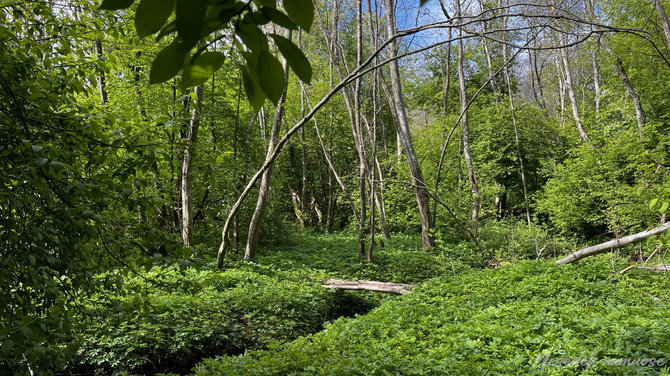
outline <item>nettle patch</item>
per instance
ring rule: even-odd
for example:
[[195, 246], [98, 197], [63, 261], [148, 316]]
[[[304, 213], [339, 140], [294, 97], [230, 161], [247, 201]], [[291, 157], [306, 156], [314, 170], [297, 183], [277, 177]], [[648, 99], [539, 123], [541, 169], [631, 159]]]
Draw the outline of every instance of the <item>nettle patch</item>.
[[[562, 267], [546, 262], [523, 262], [514, 266], [431, 280], [398, 301], [389, 301], [367, 314], [355, 319], [340, 319], [321, 332], [270, 350], [252, 352], [247, 356], [227, 356], [207, 360], [197, 367], [196, 375], [356, 375], [387, 374], [418, 375], [455, 374], [479, 375], [484, 374], [619, 375], [668, 373], [668, 366], [643, 366], [639, 364], [616, 364], [603, 361], [609, 359], [670, 359], [670, 320], [667, 296], [670, 280], [663, 276], [634, 270], [625, 280], [611, 277], [609, 256], [600, 256], [579, 264]], [[557, 365], [544, 360], [580, 356], [602, 360], [589, 366], [572, 363]], [[650, 296], [663, 297], [659, 302]]]

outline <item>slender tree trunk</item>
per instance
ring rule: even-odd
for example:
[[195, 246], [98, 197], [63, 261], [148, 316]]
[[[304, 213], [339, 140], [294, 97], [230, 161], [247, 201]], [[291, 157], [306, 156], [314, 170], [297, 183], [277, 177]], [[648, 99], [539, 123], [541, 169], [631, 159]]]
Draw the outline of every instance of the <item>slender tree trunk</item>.
[[[239, 140], [239, 119], [242, 88], [242, 82], [241, 75], [238, 75], [237, 96], [236, 108], [234, 128], [233, 156], [237, 166], [239, 166], [239, 146], [238, 148]], [[239, 216], [236, 214], [234, 218], [233, 233], [233, 242], [232, 247], [234, 252], [237, 252], [239, 247]], [[244, 183], [243, 181], [238, 181], [236, 190], [240, 190]], [[214, 95], [214, 75], [212, 78], [212, 95]], [[244, 172], [240, 171], [239, 175], [244, 177]], [[248, 150], [248, 145], [245, 145], [245, 150]], [[212, 106], [215, 106], [214, 102]]]
[[[506, 64], [503, 69], [504, 78], [508, 93], [510, 108], [515, 139], [515, 144], [522, 186], [526, 216], [528, 226], [531, 226], [531, 218], [530, 213], [526, 179], [523, 156], [521, 150], [516, 116], [514, 99], [512, 90], [510, 77], [509, 73], [508, 64]], [[507, 44], [503, 43], [502, 45], [503, 53], [503, 60], [508, 61], [508, 55]], [[507, 26], [507, 17], [502, 17], [502, 27], [504, 30]], [[502, 216], [502, 209], [505, 200], [504, 199], [500, 201], [501, 205], [501, 218]], [[504, 4], [502, 0], [501, 0], [500, 4], [501, 8]], [[509, 4], [509, 0], [505, 1], [505, 5]]]
[[[472, 233], [476, 236], [478, 228], [479, 208], [479, 194], [477, 181], [470, 150], [469, 130], [467, 106], [467, 96], [464, 69], [464, 48], [462, 39], [459, 39], [458, 44], [458, 62], [457, 60], [460, 91], [460, 97], [461, 111], [463, 114], [461, 121], [462, 127], [463, 153], [468, 172], [472, 199]], [[461, 11], [460, 0], [455, 0], [457, 18], [461, 16]], [[462, 37], [463, 33], [459, 28], [459, 37]]]
[[597, 58], [597, 54], [599, 45], [599, 39], [598, 37], [595, 48], [593, 48], [592, 53], [592, 64], [594, 85], [595, 97], [595, 102], [596, 120], [599, 119], [601, 103], [601, 95], [600, 79], [599, 66]]
[[[445, 76], [444, 84], [443, 99], [443, 113], [446, 115], [448, 112], [448, 102], [449, 92], [451, 84], [451, 43], [447, 43], [446, 50]], [[448, 27], [448, 38], [451, 39], [452, 29]]]
[[[306, 220], [310, 217], [305, 215], [307, 212], [307, 207], [306, 203], [307, 199], [307, 153], [306, 149], [304, 128], [301, 128], [300, 133], [301, 157], [301, 192], [300, 199], [301, 197], [300, 207], [304, 220]], [[302, 119], [305, 115], [305, 92], [301, 90], [301, 111], [300, 115]], [[298, 44], [300, 49], [302, 49], [302, 34], [300, 30], [298, 33]]]
[[[587, 134], [583, 127], [580, 115], [577, 101], [575, 93], [573, 88], [573, 84], [568, 58], [567, 47], [560, 49], [563, 66], [565, 73], [565, 84], [571, 104], [573, 116], [575, 123], [580, 135], [584, 142], [589, 143], [589, 139]], [[562, 43], [566, 45], [566, 40], [564, 35], [562, 35]]]
[[[396, 113], [398, 120], [398, 127], [397, 132], [399, 140], [405, 153], [416, 195], [422, 231], [422, 249], [428, 250], [435, 246], [431, 234], [431, 221], [430, 208], [427, 189], [423, 175], [411, 138], [406, 111], [402, 96], [402, 92], [399, 69], [397, 59], [389, 63], [390, 68], [392, 93], [396, 109]], [[389, 39], [396, 33], [395, 22], [394, 0], [385, 0], [387, 18], [387, 30]], [[392, 56], [397, 55], [397, 43], [394, 41], [391, 45]]]
[[139, 60], [142, 55], [142, 51], [137, 51], [135, 55], [137, 59], [136, 64], [131, 67], [131, 69], [133, 72], [133, 76], [135, 92], [137, 103], [138, 111], [141, 119], [146, 121], [147, 117], [146, 111], [143, 104], [143, 96], [141, 92], [141, 82], [140, 84], [141, 76], [141, 69]]
[[[269, 197], [270, 183], [274, 164], [270, 164], [263, 174], [261, 179], [256, 207], [252, 215], [249, 228], [247, 241], [244, 258], [248, 260], [253, 259], [256, 253], [260, 232], [260, 228]], [[288, 64], [285, 59], [283, 65], [285, 85], [276, 108], [271, 133], [270, 140], [268, 146], [266, 158], [270, 158], [279, 139], [280, 132], [287, 92], [289, 73]], [[291, 39], [291, 34], [289, 30], [289, 39]]]
[[669, 53], [670, 51], [670, 26], [668, 22], [668, 18], [667, 16], [661, 0], [654, 0], [654, 5], [658, 15], [660, 23], [661, 23], [665, 38], [667, 45]]
[[640, 99], [638, 95], [631, 85], [629, 78], [624, 68], [621, 60], [617, 56], [616, 60], [615, 67], [619, 76], [621, 79], [622, 83], [626, 90], [628, 95], [633, 102], [635, 110], [637, 123], [639, 132], [641, 137], [644, 137], [645, 120], [645, 116], [642, 107]]
[[[102, 105], [105, 106], [108, 101], [108, 96], [106, 86], [106, 78], [104, 69], [100, 68], [99, 71], [99, 92], [101, 100]], [[96, 38], [96, 49], [99, 59], [102, 60], [103, 56], [103, 49], [102, 42], [100, 38]]]
[[[365, 143], [363, 137], [361, 115], [360, 93], [361, 89], [361, 79], [357, 78], [354, 83], [354, 106], [353, 110], [354, 114], [354, 136], [357, 140], [356, 145], [359, 157], [359, 185], [360, 203], [359, 240], [359, 256], [364, 256], [366, 253], [366, 248], [364, 236], [366, 217], [366, 206], [367, 165], [365, 153]], [[356, 38], [357, 42], [356, 55], [356, 66], [360, 65], [362, 61], [362, 0], [357, 1], [356, 25], [357, 29]]]
[[[354, 82], [354, 88], [352, 93], [349, 94], [346, 87], [342, 92], [345, 104], [350, 119], [354, 144], [356, 148], [359, 161], [359, 192], [361, 205], [358, 217], [358, 237], [359, 242], [358, 253], [361, 257], [366, 254], [365, 235], [365, 229], [367, 213], [366, 199], [367, 171], [367, 166], [364, 141], [362, 132], [360, 102], [360, 97], [361, 79], [357, 78]], [[324, 30], [327, 39], [330, 34], [330, 47], [329, 52], [333, 67], [339, 76], [341, 80], [345, 77], [346, 64], [345, 53], [339, 48], [339, 32], [338, 17], [337, 12], [334, 12], [330, 30]], [[362, 0], [358, 0], [356, 14], [356, 25], [357, 29], [356, 36], [357, 43], [356, 64], [358, 67], [362, 58]], [[333, 0], [333, 9], [338, 9], [338, 4], [337, 0]]]
[[559, 120], [559, 124], [563, 127], [565, 124], [565, 96], [566, 88], [565, 79], [565, 75], [564, 71], [562, 67], [562, 63], [558, 60], [562, 58], [560, 56], [556, 56], [554, 60], [558, 77], [558, 81], [559, 103], [560, 107], [558, 112]]
[[[532, 49], [529, 49], [529, 56], [532, 56], [532, 62], [531, 73], [535, 78], [537, 85], [539, 93], [539, 103], [541, 108], [546, 112], [547, 108], [544, 91], [544, 86], [542, 82], [541, 74], [541, 70], [538, 64], [537, 51], [533, 51]], [[532, 44], [533, 42], [533, 47], [537, 47], [537, 38], [534, 38]]]
[[[322, 152], [330, 171], [334, 177], [341, 189], [343, 193], [345, 200], [348, 202], [353, 214], [358, 222], [358, 212], [352, 199], [344, 183], [340, 177], [332, 161], [332, 158], [325, 144], [319, 128], [318, 123], [316, 117], [312, 119], [314, 123], [315, 127], [315, 131], [321, 147]], [[306, 103], [311, 107], [309, 103], [309, 98], [306, 94], [306, 91], [303, 83], [300, 83], [302, 91], [305, 95]], [[333, 185], [330, 182], [329, 185]]]
[[[595, 98], [595, 102], [596, 120], [599, 119], [601, 99], [600, 77], [599, 66], [597, 58], [598, 52], [600, 45], [600, 35], [597, 35], [595, 42], [595, 46], [593, 46], [591, 53], [591, 61], [592, 65], [594, 86]], [[584, 0], [584, 7], [588, 18], [592, 23], [596, 23], [595, 10], [595, 0]], [[594, 31], [594, 25], [591, 26], [591, 31]]]
[[[448, 96], [451, 83], [451, 43], [448, 43], [446, 49], [445, 83], [444, 85], [443, 100], [443, 111], [445, 118], [448, 113]], [[441, 177], [442, 163], [438, 163], [438, 170], [436, 174], [435, 185], [434, 187], [436, 195], [441, 181]], [[432, 217], [432, 221], [431, 226], [435, 228], [437, 221], [437, 200], [433, 200]], [[448, 28], [448, 36], [451, 40], [452, 32], [452, 28]], [[443, 156], [441, 155], [441, 162], [443, 162]], [[446, 136], [443, 131], [443, 137]], [[445, 126], [445, 133], [446, 131], [446, 124]]]
[[193, 220], [191, 198], [192, 200], [192, 165], [194, 150], [196, 148], [198, 131], [201, 119], [201, 110], [203, 94], [203, 87], [200, 85], [194, 88], [197, 99], [195, 107], [191, 112], [191, 117], [185, 141], [186, 146], [183, 152], [181, 167], [181, 190], [182, 212], [182, 243], [185, 248], [190, 248], [192, 244]]
[[[489, 51], [487, 39], [485, 37], [481, 37], [481, 41], [485, 55], [487, 65], [489, 81], [492, 91], [494, 95], [494, 99], [497, 105], [499, 100], [498, 95], [499, 91], [493, 76], [493, 66], [491, 56]], [[482, 29], [485, 34], [487, 32], [486, 25], [485, 21], [482, 21]], [[482, 13], [485, 9], [485, 7], [481, 0], [479, 2]]]

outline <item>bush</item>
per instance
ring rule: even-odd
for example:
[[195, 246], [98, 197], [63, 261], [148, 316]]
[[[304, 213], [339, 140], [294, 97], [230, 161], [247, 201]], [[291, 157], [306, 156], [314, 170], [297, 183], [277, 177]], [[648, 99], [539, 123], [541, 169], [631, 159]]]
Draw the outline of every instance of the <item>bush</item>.
[[316, 285], [262, 274], [248, 269], [233, 269], [222, 272], [187, 270], [183, 275], [175, 270], [156, 269], [148, 276], [168, 283], [171, 287], [142, 287], [143, 281], [135, 277], [128, 281], [123, 294], [100, 295], [98, 304], [92, 307], [86, 320], [87, 326], [82, 335], [82, 345], [71, 371], [105, 374], [124, 372], [147, 374], [165, 371], [186, 372], [203, 357], [219, 354], [237, 354], [249, 349], [265, 348], [274, 341], [287, 341], [319, 330], [337, 301], [343, 298]]

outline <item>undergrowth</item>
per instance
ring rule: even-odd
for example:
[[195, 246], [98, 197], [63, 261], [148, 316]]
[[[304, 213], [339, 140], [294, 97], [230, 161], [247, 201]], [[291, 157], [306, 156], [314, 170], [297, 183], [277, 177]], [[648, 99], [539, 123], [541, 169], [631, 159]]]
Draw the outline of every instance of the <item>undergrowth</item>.
[[[670, 317], [667, 313], [670, 281], [666, 276], [636, 270], [623, 277], [612, 277], [610, 255], [602, 255], [575, 265], [557, 266], [549, 261], [525, 261], [513, 266], [467, 273], [453, 277], [441, 277], [425, 282], [419, 289], [397, 301], [387, 302], [365, 315], [354, 319], [339, 319], [323, 331], [265, 351], [256, 351], [246, 356], [221, 357], [207, 360], [197, 367], [197, 375], [482, 375], [536, 374], [563, 375], [625, 375], [668, 374], [668, 367], [617, 366], [601, 364], [603, 359], [638, 358], [670, 358]], [[592, 365], [542, 366], [543, 360], [584, 355], [602, 361]]]

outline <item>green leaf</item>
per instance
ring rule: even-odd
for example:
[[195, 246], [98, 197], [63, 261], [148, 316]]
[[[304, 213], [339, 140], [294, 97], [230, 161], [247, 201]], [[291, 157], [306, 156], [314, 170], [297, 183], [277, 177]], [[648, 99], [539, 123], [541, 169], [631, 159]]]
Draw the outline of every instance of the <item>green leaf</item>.
[[646, 188], [642, 186], [640, 186], [636, 191], [637, 196], [640, 196], [645, 192]]
[[257, 25], [264, 25], [268, 23], [269, 23], [270, 19], [260, 12], [249, 12], [243, 17], [242, 22], [245, 23]]
[[26, 326], [25, 326], [21, 328], [21, 330], [26, 340], [31, 340], [33, 336], [33, 332], [31, 328]]
[[3, 341], [1, 348], [1, 350], [4, 355], [8, 355], [12, 350], [14, 347], [14, 342], [10, 339], [5, 339], [7, 340]]
[[37, 166], [41, 166], [45, 164], [48, 160], [48, 158], [37, 158], [36, 161]]
[[284, 8], [291, 19], [299, 26], [303, 29], [309, 32], [311, 28], [313, 22], [314, 16], [314, 6], [311, 0], [284, 0], [283, 4]]
[[255, 111], [259, 111], [266, 98], [258, 83], [252, 76], [249, 71], [252, 70], [249, 66], [249, 62], [242, 69], [242, 76], [244, 85], [245, 93], [248, 99], [250, 104]]
[[419, 2], [420, 4], [418, 5], [422, 6], [428, 2], [430, 0], [420, 0]]
[[156, 37], [156, 41], [160, 41], [165, 36], [173, 33], [176, 32], [176, 22], [172, 21], [162, 28], [159, 33]]
[[653, 209], [656, 204], [657, 203], [659, 199], [657, 198], [653, 198], [655, 199], [650, 200], [649, 204], [649, 208], [652, 209]]
[[205, 52], [197, 57], [197, 58], [184, 68], [181, 86], [184, 90], [188, 88], [202, 84], [214, 74], [222, 65], [225, 59], [225, 54], [218, 52]]
[[137, 32], [140, 37], [151, 35], [159, 31], [167, 21], [174, 8], [175, 0], [141, 0], [135, 16], [135, 25]]
[[277, 45], [281, 53], [287, 61], [290, 67], [303, 82], [310, 83], [312, 76], [312, 68], [308, 60], [303, 53], [293, 42], [288, 39], [276, 34], [272, 34], [271, 36]]
[[665, 213], [670, 206], [670, 202], [665, 201], [659, 209], [659, 213]]
[[194, 46], [200, 39], [206, 13], [207, 9], [207, 5], [205, 0], [177, 0], [176, 15], [176, 22], [177, 30], [179, 35], [187, 46]]
[[261, 88], [271, 102], [276, 105], [278, 103], [285, 86], [284, 72], [281, 63], [268, 51], [262, 50], [258, 57], [258, 81]]
[[260, 10], [261, 13], [268, 18], [274, 23], [280, 26], [284, 27], [288, 29], [295, 30], [297, 29], [297, 25], [286, 15], [282, 12], [270, 7], [262, 7]]
[[106, 10], [117, 10], [124, 9], [129, 7], [133, 4], [134, 0], [103, 0], [99, 8], [99, 9]]
[[182, 43], [174, 43], [169, 45], [160, 51], [152, 63], [150, 71], [149, 80], [151, 84], [164, 82], [175, 76], [180, 70], [184, 64], [184, 61], [187, 54], [187, 49]]
[[253, 0], [253, 2], [257, 4], [260, 7], [269, 7], [276, 8], [276, 1], [274, 0]]
[[237, 33], [240, 38], [244, 44], [252, 53], [256, 54], [262, 49], [267, 49], [267, 37], [260, 30], [257, 25], [249, 24], [240, 24], [237, 29]]

